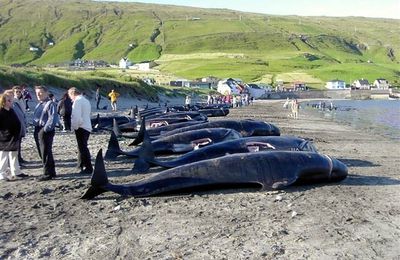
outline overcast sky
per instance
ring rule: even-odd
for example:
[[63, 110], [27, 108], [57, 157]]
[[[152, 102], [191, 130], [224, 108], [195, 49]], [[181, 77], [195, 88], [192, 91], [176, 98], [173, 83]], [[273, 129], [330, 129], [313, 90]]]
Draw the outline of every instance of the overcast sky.
[[[242, 11], [281, 15], [323, 16], [354, 16], [375, 17], [400, 19], [400, 0], [196, 0], [192, 1], [188, 0], [113, 0], [111, 1], [153, 3], [191, 6], [209, 8], [225, 8]], [[101, 0], [105, 2], [110, 0]]]

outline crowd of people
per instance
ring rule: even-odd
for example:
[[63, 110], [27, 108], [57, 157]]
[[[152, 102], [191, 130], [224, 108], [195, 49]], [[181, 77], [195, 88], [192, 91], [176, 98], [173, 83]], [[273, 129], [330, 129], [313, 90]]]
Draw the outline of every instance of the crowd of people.
[[249, 96], [249, 94], [228, 95], [214, 95], [208, 94], [207, 97], [207, 105], [218, 104], [228, 104], [231, 108], [236, 108], [253, 104], [254, 100], [254, 98]]
[[[91, 121], [91, 104], [84, 94], [76, 88], [72, 87], [61, 96], [59, 101], [45, 86], [40, 85], [34, 87], [37, 104], [32, 112], [32, 118], [29, 123], [25, 114], [30, 111], [29, 102], [33, 99], [26, 86], [15, 86], [11, 89], [5, 90], [0, 96], [0, 181], [6, 181], [24, 178], [29, 176], [21, 171], [27, 162], [23, 159], [21, 151], [21, 145], [27, 133], [28, 125], [33, 125], [33, 134], [39, 158], [40, 157], [43, 169], [43, 174], [37, 178], [40, 181], [45, 181], [53, 179], [57, 175], [53, 153], [53, 142], [56, 132], [58, 126], [61, 132], [74, 132], [77, 143], [77, 167], [82, 174], [91, 174], [93, 170], [90, 152], [88, 148], [88, 142], [92, 130]], [[250, 104], [249, 96], [245, 94], [243, 95], [237, 95], [215, 96], [208, 95], [207, 100], [207, 104], [228, 104], [232, 107], [238, 107]], [[112, 111], [117, 111], [117, 102], [120, 94], [113, 89], [107, 94], [111, 107]], [[100, 91], [100, 87], [98, 87], [95, 95], [96, 105], [96, 109], [100, 109], [100, 102], [102, 98]], [[185, 104], [189, 106], [192, 101], [190, 96], [186, 96]]]
[[22, 158], [21, 151], [21, 144], [27, 133], [28, 124], [33, 125], [33, 135], [37, 149], [38, 155], [40, 157], [43, 169], [43, 174], [36, 179], [39, 181], [45, 181], [53, 179], [57, 174], [52, 150], [54, 137], [56, 132], [56, 127], [59, 125], [62, 131], [74, 131], [78, 149], [77, 166], [81, 174], [91, 174], [93, 170], [90, 153], [88, 147], [88, 141], [92, 130], [91, 121], [91, 105], [88, 99], [76, 88], [71, 86], [58, 102], [45, 86], [39, 86], [34, 87], [35, 94], [38, 102], [33, 112], [31, 122], [27, 122], [26, 112], [30, 110], [28, 102], [32, 99], [29, 92], [26, 87], [16, 86], [0, 94], [0, 181], [7, 181], [30, 177], [26, 174], [22, 173], [21, 169], [27, 162]]

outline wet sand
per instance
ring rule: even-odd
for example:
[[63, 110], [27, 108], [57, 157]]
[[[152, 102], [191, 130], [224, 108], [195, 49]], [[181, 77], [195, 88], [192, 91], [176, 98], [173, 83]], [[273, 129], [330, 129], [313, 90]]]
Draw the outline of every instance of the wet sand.
[[[349, 177], [340, 183], [294, 187], [281, 191], [265, 192], [250, 190], [230, 190], [206, 192], [193, 194], [147, 198], [123, 198], [116, 194], [106, 193], [91, 201], [79, 200], [89, 185], [89, 176], [78, 175], [76, 168], [76, 137], [70, 133], [56, 133], [54, 145], [54, 153], [58, 178], [47, 182], [37, 182], [32, 178], [11, 182], [0, 182], [0, 259], [209, 259], [400, 259], [400, 250], [398, 244], [400, 237], [400, 172], [399, 143], [379, 136], [374, 136], [328, 120], [307, 115], [301, 109], [299, 120], [287, 118], [288, 111], [282, 108], [283, 101], [260, 101], [251, 106], [239, 109], [232, 109], [227, 118], [243, 119], [252, 118], [273, 123], [278, 126], [283, 134], [311, 139], [320, 152], [338, 158], [349, 167]], [[130, 175], [134, 161], [122, 158], [118, 161], [106, 162], [106, 169], [112, 183], [125, 183], [145, 177], [145, 175]], [[23, 157], [30, 162], [22, 172], [35, 176], [41, 176], [41, 166], [31, 132], [23, 143]], [[100, 148], [106, 149], [109, 135], [104, 133], [91, 134], [89, 146], [93, 159]], [[128, 151], [127, 140], [121, 144]]]

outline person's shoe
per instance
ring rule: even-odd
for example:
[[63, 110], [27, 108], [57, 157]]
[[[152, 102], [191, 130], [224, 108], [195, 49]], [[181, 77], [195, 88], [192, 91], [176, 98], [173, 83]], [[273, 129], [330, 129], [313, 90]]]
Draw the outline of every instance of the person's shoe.
[[16, 175], [17, 177], [24, 178], [31, 177], [28, 175], [23, 173], [19, 173], [21, 174]]
[[7, 181], [14, 181], [22, 179], [21, 177], [17, 176], [9, 176], [8, 178], [7, 176]]
[[53, 179], [53, 176], [47, 175], [42, 175], [44, 176], [40, 176], [38, 179], [37, 177], [37, 181], [40, 181], [38, 182], [43, 181], [48, 181]]
[[78, 173], [81, 174], [92, 174], [93, 173], [93, 169], [91, 169], [85, 168], [87, 169], [83, 169]]

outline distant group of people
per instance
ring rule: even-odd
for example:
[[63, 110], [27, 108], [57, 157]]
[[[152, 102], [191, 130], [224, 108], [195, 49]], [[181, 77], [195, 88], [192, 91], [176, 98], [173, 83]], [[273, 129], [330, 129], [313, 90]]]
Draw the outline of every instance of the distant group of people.
[[289, 117], [291, 117], [295, 119], [298, 119], [299, 111], [300, 106], [297, 99], [293, 99], [291, 100], [288, 98], [287, 98], [283, 106], [285, 109], [289, 109], [290, 107], [291, 113], [290, 112]]
[[[38, 103], [33, 112], [31, 124], [34, 126], [33, 135], [39, 156], [41, 160], [43, 168], [43, 175], [38, 178], [39, 181], [45, 181], [53, 179], [56, 175], [55, 163], [53, 155], [53, 142], [55, 134], [55, 129], [61, 119], [62, 131], [74, 131], [78, 147], [77, 166], [82, 174], [90, 174], [93, 170], [90, 153], [88, 147], [88, 142], [92, 129], [90, 117], [91, 117], [91, 105], [88, 99], [76, 88], [72, 87], [66, 92], [58, 103], [52, 98], [48, 89], [44, 86], [35, 86], [35, 92]], [[27, 133], [27, 128], [26, 111], [29, 109], [28, 104], [23, 96], [23, 89], [19, 86], [14, 86], [13, 88], [5, 91], [0, 95], [0, 181], [5, 181], [19, 179], [29, 176], [22, 173], [21, 168], [26, 162], [21, 155], [21, 145], [23, 138]]]
[[254, 102], [254, 98], [249, 96], [249, 94], [229, 95], [214, 95], [208, 94], [207, 97], [207, 105], [218, 104], [227, 104], [231, 106], [232, 108], [236, 108], [249, 105], [253, 103]]

